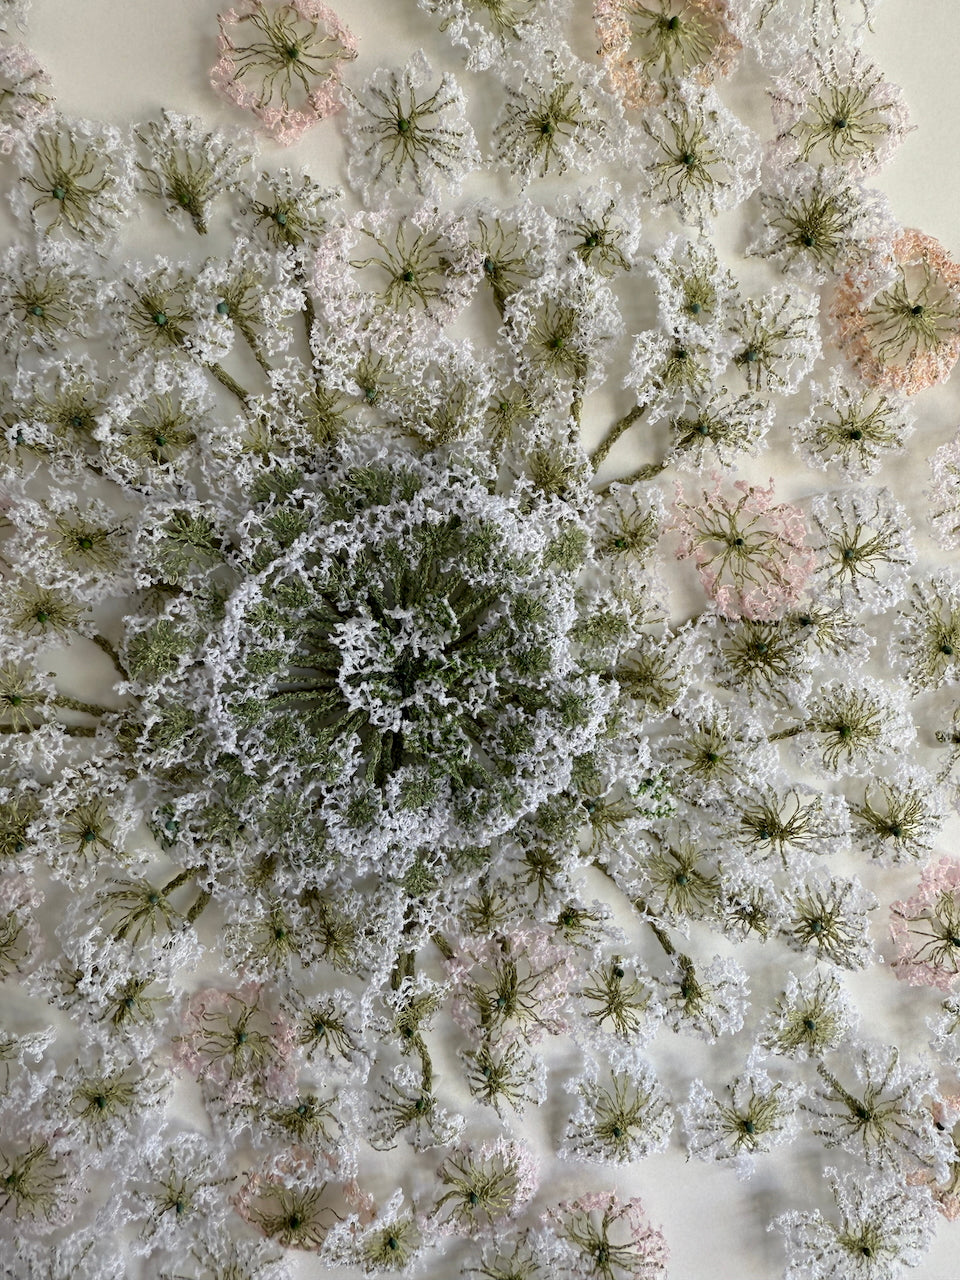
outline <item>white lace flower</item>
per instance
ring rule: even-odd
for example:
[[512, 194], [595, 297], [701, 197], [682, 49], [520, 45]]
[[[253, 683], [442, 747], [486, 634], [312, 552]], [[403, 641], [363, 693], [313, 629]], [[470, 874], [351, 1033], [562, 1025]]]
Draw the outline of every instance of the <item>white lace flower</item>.
[[465, 96], [452, 76], [445, 74], [438, 81], [421, 50], [401, 69], [379, 68], [348, 101], [345, 130], [349, 146], [348, 171], [351, 183], [368, 204], [377, 193], [403, 193], [406, 187], [435, 200], [444, 187], [456, 195], [466, 174], [479, 166], [480, 156], [473, 130], [465, 116]]
[[746, 1071], [736, 1077], [719, 1096], [713, 1093], [698, 1079], [692, 1082], [688, 1101], [680, 1108], [690, 1156], [703, 1160], [732, 1161], [741, 1178], [752, 1175], [755, 1156], [793, 1141], [798, 1128], [797, 1107], [805, 1089], [800, 1084], [775, 1081], [757, 1063], [748, 1063]]
[[639, 146], [639, 162], [645, 177], [645, 193], [656, 205], [672, 207], [684, 223], [701, 227], [723, 210], [735, 208], [754, 191], [759, 181], [760, 148], [756, 137], [723, 105], [714, 90], [686, 83], [660, 107], [647, 109], [641, 121], [645, 137]]
[[923, 1188], [905, 1187], [895, 1176], [874, 1174], [860, 1179], [845, 1178], [835, 1169], [827, 1167], [824, 1171], [839, 1212], [839, 1221], [826, 1218], [818, 1211], [783, 1214], [771, 1224], [785, 1236], [789, 1252], [786, 1280], [892, 1280], [901, 1275], [901, 1268], [920, 1265], [932, 1239], [936, 1214], [930, 1194]]

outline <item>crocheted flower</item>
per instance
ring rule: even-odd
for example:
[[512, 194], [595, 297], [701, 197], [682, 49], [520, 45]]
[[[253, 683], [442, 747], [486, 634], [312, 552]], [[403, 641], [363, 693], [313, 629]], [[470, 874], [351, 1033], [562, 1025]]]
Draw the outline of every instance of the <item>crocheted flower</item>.
[[552, 1262], [555, 1273], [567, 1280], [593, 1273], [605, 1280], [665, 1280], [668, 1253], [662, 1233], [650, 1225], [641, 1201], [636, 1198], [621, 1201], [614, 1193], [588, 1193], [572, 1201], [563, 1201], [544, 1217], [550, 1233], [566, 1246]]
[[896, 1175], [876, 1175], [855, 1179], [844, 1177], [834, 1168], [823, 1170], [839, 1211], [839, 1221], [826, 1218], [819, 1211], [788, 1213], [777, 1218], [772, 1225], [785, 1236], [789, 1254], [785, 1280], [894, 1280], [904, 1266], [917, 1266], [925, 1255], [934, 1233], [935, 1213], [929, 1193], [921, 1189], [905, 1188]]
[[897, 274], [894, 283], [870, 296], [852, 274], [844, 277], [831, 310], [838, 345], [870, 385], [911, 395], [947, 379], [960, 356], [960, 268], [936, 240], [916, 230], [905, 230], [892, 245]]
[[704, 491], [694, 503], [686, 499], [681, 486], [677, 484], [674, 527], [681, 535], [677, 558], [693, 558], [702, 584], [721, 614], [727, 617], [766, 620], [780, 618], [788, 606], [798, 601], [815, 565], [813, 553], [805, 547], [806, 530], [802, 512], [795, 506], [774, 503], [773, 481], [766, 490], [737, 480], [734, 485], [740, 496], [736, 500], [725, 496], [718, 476], [711, 491]]
[[741, 47], [730, 27], [728, 0], [597, 0], [593, 16], [600, 44], [599, 52], [607, 65], [611, 81], [627, 108], [636, 108], [663, 98], [675, 80], [688, 77], [704, 86], [732, 70]]
[[816, 284], [846, 271], [849, 279], [878, 280], [892, 259], [892, 241], [899, 231], [884, 196], [861, 186], [842, 169], [820, 168], [800, 162], [774, 170], [762, 187], [760, 197], [764, 217], [761, 231], [746, 252], [767, 258], [805, 283]]
[[233, 103], [257, 116], [263, 128], [285, 146], [298, 140], [307, 129], [342, 107], [339, 81], [343, 63], [356, 56], [356, 41], [331, 8], [317, 0], [243, 0], [220, 15], [219, 58], [210, 72], [212, 85]]
[[[883, 392], [851, 377], [846, 368], [834, 367], [830, 372], [828, 385], [811, 382], [811, 411], [796, 427], [795, 447], [809, 466], [822, 469], [833, 463], [851, 477], [870, 475], [878, 469], [886, 455], [900, 451], [913, 430], [914, 416], [906, 399], [897, 392]], [[934, 454], [934, 467], [940, 454]]]
[[569, 19], [571, 0], [480, 0], [418, 0], [420, 7], [440, 20], [439, 26], [452, 42], [466, 51], [466, 66], [469, 71], [493, 68], [528, 54], [532, 50], [546, 47], [559, 38]]
[[840, 166], [863, 176], [874, 172], [886, 164], [909, 130], [907, 109], [900, 88], [886, 82], [881, 71], [865, 59], [861, 50], [841, 45], [823, 45], [774, 82], [770, 91], [777, 134], [776, 148], [784, 157]]
[[583, 173], [618, 156], [622, 147], [622, 114], [616, 101], [604, 87], [598, 70], [576, 58], [568, 48], [557, 46], [539, 51], [524, 64], [505, 68], [505, 102], [494, 126], [493, 137], [496, 159], [502, 167], [508, 168], [521, 185], [550, 173], [564, 173], [569, 167]]
[[894, 965], [897, 976], [912, 985], [933, 986], [945, 991], [953, 990], [960, 972], [960, 865], [948, 858], [943, 858], [925, 868], [915, 896], [891, 904], [891, 932], [898, 949]]
[[399, 70], [380, 68], [348, 102], [345, 130], [350, 147], [348, 167], [351, 182], [368, 204], [376, 194], [403, 193], [405, 186], [436, 199], [442, 187], [458, 191], [466, 174], [479, 166], [480, 156], [472, 129], [465, 116], [465, 96], [452, 76], [445, 75], [436, 83], [429, 64], [421, 51]]
[[645, 136], [640, 142], [639, 160], [645, 175], [647, 196], [657, 205], [670, 205], [684, 223], [701, 226], [721, 211], [737, 206], [751, 194], [759, 182], [759, 147], [756, 137], [721, 102], [715, 90], [684, 81], [659, 109], [647, 108], [640, 122]]
[[[261, 780], [232, 811], [253, 832], [261, 827], [269, 795], [280, 796], [301, 768], [310, 772], [296, 789], [313, 814], [319, 843], [298, 874], [323, 880], [341, 858], [360, 867], [377, 865], [390, 847], [407, 867], [418, 848], [487, 843], [568, 783], [571, 760], [593, 745], [611, 701], [609, 692], [581, 669], [571, 645], [577, 620], [576, 577], [551, 568], [551, 548], [562, 527], [560, 504], [544, 502], [535, 534], [525, 486], [512, 496], [492, 493], [466, 468], [425, 460], [382, 443], [328, 459], [324, 471], [250, 507], [237, 532], [244, 548], [239, 557], [217, 537], [207, 542], [210, 557], [185, 563], [178, 576], [185, 591], [175, 613], [139, 622], [127, 640], [133, 677], [162, 706], [177, 698], [177, 673], [188, 654], [204, 651], [209, 703], [194, 783], [208, 798], [196, 808], [183, 791], [181, 838], [209, 806], [211, 783], [203, 754], [234, 762], [219, 778], [228, 791], [232, 769]], [[204, 568], [218, 562], [230, 588], [222, 623], [203, 620]], [[154, 654], [160, 626], [177, 634], [184, 658]], [[169, 517], [153, 525], [156, 550], [173, 530]]]

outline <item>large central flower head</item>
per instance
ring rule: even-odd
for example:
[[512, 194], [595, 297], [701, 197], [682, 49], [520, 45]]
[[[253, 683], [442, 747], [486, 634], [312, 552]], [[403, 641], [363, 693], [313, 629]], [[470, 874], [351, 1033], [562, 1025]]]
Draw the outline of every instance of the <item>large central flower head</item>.
[[229, 804], [247, 836], [261, 830], [273, 804], [294, 801], [309, 818], [316, 873], [333, 864], [359, 871], [389, 862], [401, 866], [427, 845], [433, 852], [486, 844], [569, 785], [572, 763], [596, 744], [617, 690], [583, 668], [574, 639], [578, 572], [563, 549], [587, 535], [570, 504], [540, 495], [522, 481], [507, 495], [470, 465], [370, 445], [343, 449], [319, 474], [274, 475], [234, 537], [240, 543], [221, 617], [200, 646], [208, 702], [206, 759], [229, 780]]

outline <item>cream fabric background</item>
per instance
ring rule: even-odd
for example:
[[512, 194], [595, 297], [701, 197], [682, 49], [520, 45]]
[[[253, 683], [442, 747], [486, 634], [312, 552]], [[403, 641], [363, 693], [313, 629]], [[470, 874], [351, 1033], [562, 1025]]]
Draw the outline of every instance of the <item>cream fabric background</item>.
[[[162, 107], [201, 115], [210, 123], [241, 123], [241, 114], [219, 101], [208, 87], [207, 72], [214, 59], [217, 0], [35, 0], [24, 39], [50, 73], [63, 111], [122, 124], [156, 113]], [[823, 1202], [820, 1171], [824, 1153], [810, 1145], [763, 1158], [751, 1182], [739, 1183], [732, 1171], [686, 1160], [676, 1137], [669, 1152], [618, 1173], [545, 1162], [541, 1203], [591, 1187], [617, 1186], [621, 1193], [642, 1195], [653, 1221], [662, 1224], [671, 1247], [671, 1280], [774, 1280], [784, 1265], [780, 1237], [764, 1232], [764, 1224], [779, 1211]], [[960, 259], [960, 118], [955, 91], [960, 80], [960, 0], [886, 0], [866, 48], [893, 82], [904, 88], [917, 128], [878, 181], [902, 222], [936, 236]], [[356, 85], [380, 62], [398, 63], [423, 45], [435, 67], [459, 71], [459, 57], [413, 0], [335, 0], [338, 12], [360, 40], [360, 57], [347, 74]], [[952, 382], [919, 397], [919, 421], [909, 456], [880, 477], [911, 510], [919, 511], [928, 477], [926, 458], [960, 423], [960, 374]], [[916, 993], [895, 982], [888, 969], [850, 977], [849, 985], [867, 1020], [861, 1030], [921, 1050], [926, 1037], [922, 1014], [935, 1007], [934, 997], [925, 998], [919, 1017]], [[653, 1057], [681, 1101], [686, 1081], [712, 1061], [735, 1071], [743, 1052], [721, 1041], [712, 1051], [689, 1039], [660, 1036]], [[290, 152], [264, 142], [263, 155], [272, 163], [303, 163], [321, 181], [346, 184], [337, 125], [327, 121]], [[960, 1280], [960, 1227], [943, 1222], [928, 1260], [912, 1274], [918, 1280]], [[760, 480], [776, 470], [780, 492], [803, 497], [821, 482], [785, 452], [764, 455], [754, 472]], [[762, 94], [748, 95], [741, 86], [724, 97], [763, 136], [769, 134], [769, 117]], [[560, 1123], [562, 1107], [548, 1106], [524, 1124], [524, 1134], [545, 1152]], [[389, 1193], [397, 1183], [399, 1152], [380, 1156], [369, 1172], [372, 1189]], [[737, 217], [722, 220], [718, 234], [733, 264], [741, 239]], [[496, 102], [478, 103], [482, 80], [464, 75], [477, 123], [477, 107], [493, 116]], [[630, 440], [615, 457], [626, 466], [646, 460], [641, 441]], [[475, 180], [465, 195], [506, 195], [497, 178]], [[582, 10], [580, 52], [590, 54], [589, 0], [575, 0]], [[887, 900], [909, 890], [917, 873], [895, 874]], [[298, 1264], [301, 1277], [332, 1275], [306, 1255]], [[957, 824], [950, 824], [941, 841], [941, 850], [957, 853]], [[452, 1261], [426, 1273], [451, 1280], [460, 1266]], [[156, 250], [135, 233], [130, 244], [142, 254]], [[88, 690], [105, 674], [98, 670], [82, 674]], [[885, 950], [885, 915], [874, 930]], [[453, 1086], [451, 1058], [440, 1090]], [[737, 264], [737, 271], [749, 281], [753, 264]], [[160, 247], [173, 254], [181, 247], [172, 239]], [[922, 559], [931, 545], [919, 538]], [[762, 972], [753, 993], [762, 993]], [[434, 1161], [421, 1156], [427, 1172]]]

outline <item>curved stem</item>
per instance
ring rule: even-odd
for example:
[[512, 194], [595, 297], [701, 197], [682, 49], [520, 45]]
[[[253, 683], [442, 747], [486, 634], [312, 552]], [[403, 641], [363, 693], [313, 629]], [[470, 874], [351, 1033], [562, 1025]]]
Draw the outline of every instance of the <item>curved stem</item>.
[[122, 665], [118, 651], [116, 649], [109, 640], [99, 634], [96, 634], [85, 637], [107, 654], [118, 673], [126, 680], [127, 674]]
[[455, 954], [450, 942], [438, 931], [434, 931], [431, 936], [433, 942], [446, 960], [452, 960]]
[[[202, 891], [197, 899], [184, 917], [186, 924], [193, 924], [207, 906], [211, 900], [212, 896], [208, 891]], [[195, 874], [197, 869], [194, 869], [190, 874]]]
[[180, 872], [165, 884], [160, 891], [163, 896], [167, 896], [179, 887], [195, 877], [199, 873], [203, 872], [207, 869], [202, 866], [195, 866]]
[[238, 322], [237, 327], [261, 369], [269, 376], [273, 371], [271, 365], [264, 355], [255, 334], [249, 326]]
[[[645, 923], [650, 927], [666, 954], [672, 957], [677, 955], [677, 950], [664, 927], [651, 917], [647, 903], [641, 896], [632, 900], [632, 905], [643, 918]], [[609, 879], [615, 885], [619, 888], [615, 879], [607, 867], [600, 860], [594, 860], [592, 865]]]

